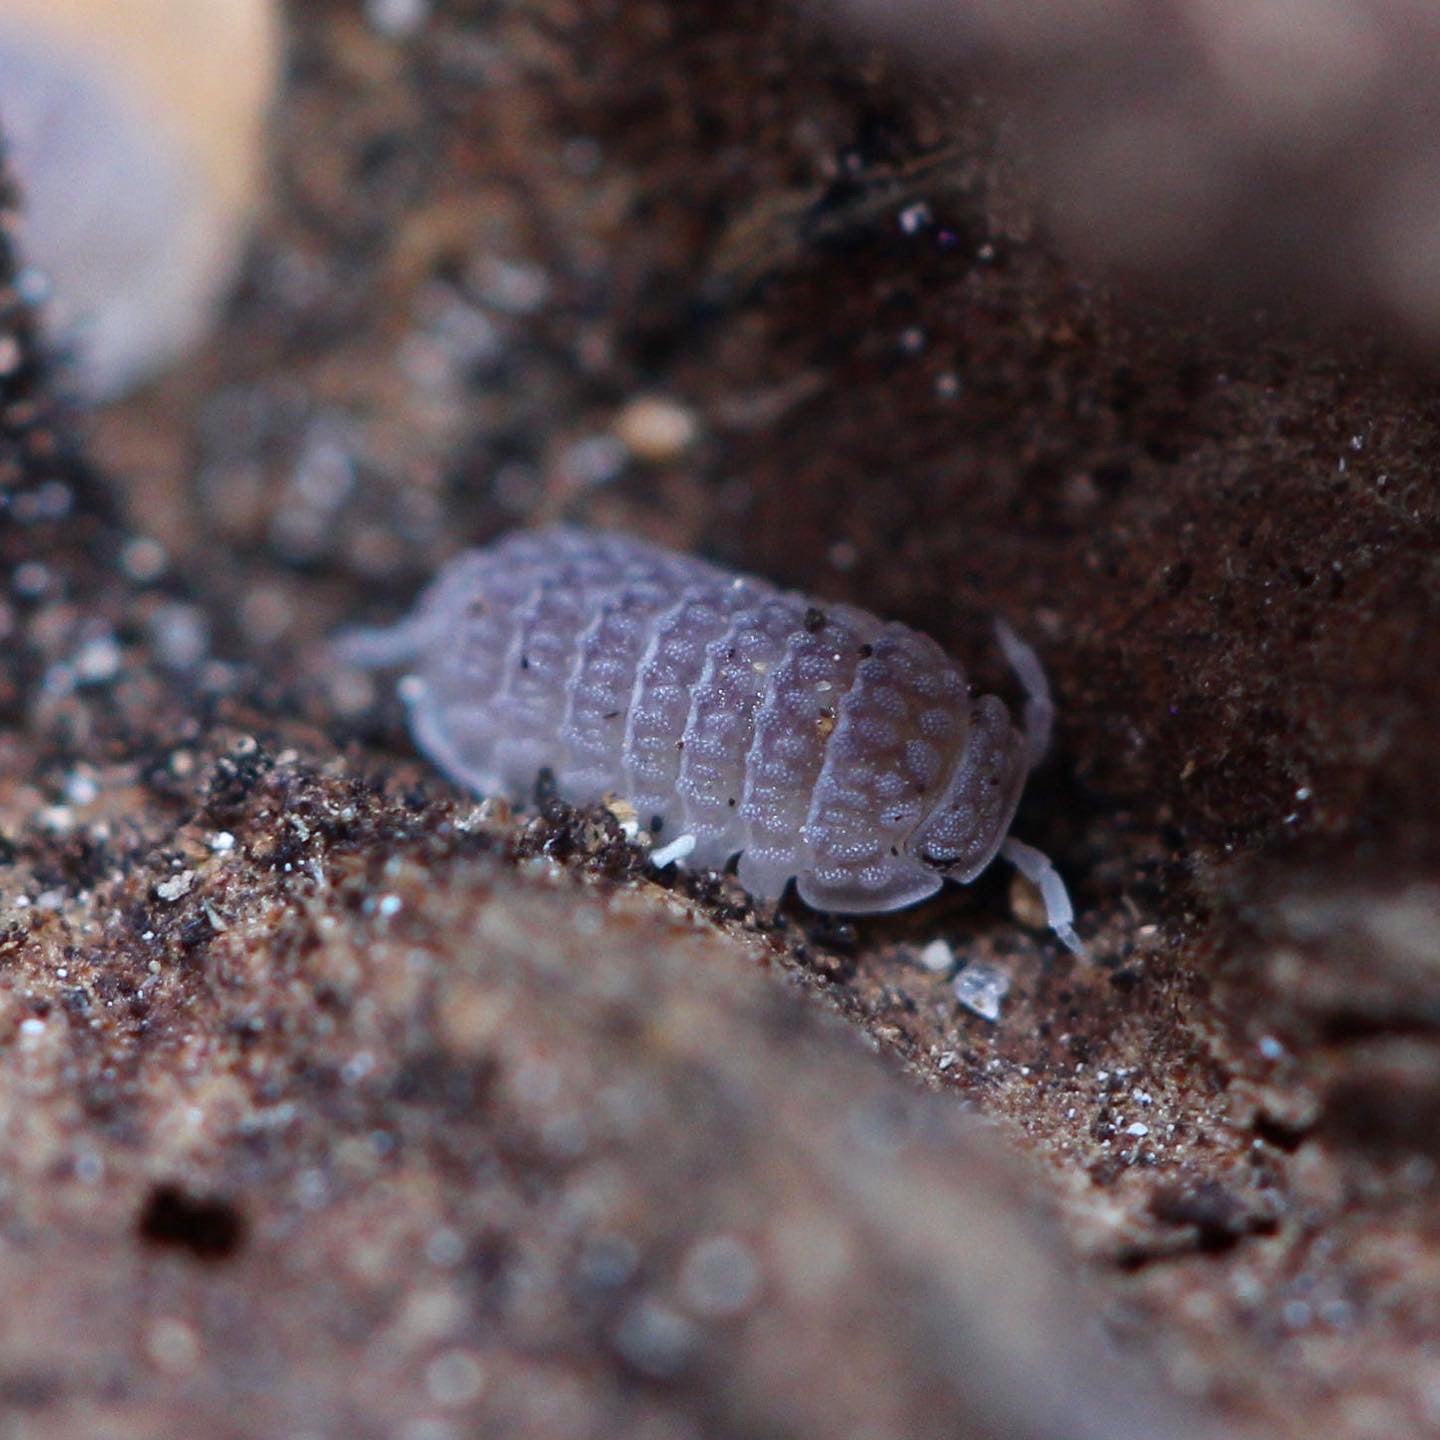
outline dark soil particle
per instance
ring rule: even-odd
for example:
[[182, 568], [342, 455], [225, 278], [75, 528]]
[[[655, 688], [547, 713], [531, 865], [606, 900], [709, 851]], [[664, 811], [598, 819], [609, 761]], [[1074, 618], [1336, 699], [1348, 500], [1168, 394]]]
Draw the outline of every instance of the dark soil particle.
[[233, 1256], [243, 1242], [244, 1224], [242, 1217], [229, 1202], [214, 1196], [192, 1196], [177, 1186], [161, 1185], [152, 1191], [139, 1218], [138, 1232], [142, 1240], [153, 1246], [170, 1246], [185, 1251], [202, 1260], [219, 1261]]

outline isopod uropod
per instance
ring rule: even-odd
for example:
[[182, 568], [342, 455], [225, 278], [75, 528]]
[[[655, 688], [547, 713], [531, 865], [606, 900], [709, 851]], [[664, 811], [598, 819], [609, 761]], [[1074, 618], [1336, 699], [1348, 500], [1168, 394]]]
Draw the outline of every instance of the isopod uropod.
[[559, 528], [511, 534], [490, 548], [465, 553], [447, 565], [407, 619], [391, 630], [350, 632], [337, 642], [341, 659], [365, 667], [413, 667], [404, 689], [416, 745], [450, 777], [481, 793], [527, 794], [542, 766], [554, 774], [558, 793], [577, 804], [622, 796], [669, 841], [653, 859], [718, 867], [739, 853], [738, 878], [756, 899], [777, 898], [792, 877], [807, 904], [836, 913], [896, 910], [935, 894], [947, 878], [969, 883], [1000, 853], [1039, 886], [1053, 930], [1071, 950], [1082, 954], [1065, 885], [1043, 854], [1007, 836], [1028, 772], [1047, 744], [1053, 706], [1035, 654], [1003, 626], [1000, 643], [1027, 692], [1025, 727], [1017, 730], [998, 697], [971, 695], [962, 670], [928, 637], [849, 606], [822, 602], [620, 535]]

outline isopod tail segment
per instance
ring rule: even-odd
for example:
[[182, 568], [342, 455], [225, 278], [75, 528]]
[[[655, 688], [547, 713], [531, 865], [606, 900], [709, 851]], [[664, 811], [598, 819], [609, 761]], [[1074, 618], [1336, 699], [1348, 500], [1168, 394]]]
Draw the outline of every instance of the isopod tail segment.
[[[1026, 694], [1024, 710], [1024, 726], [1031, 768], [1039, 765], [1048, 753], [1053, 731], [1055, 709], [1047, 676], [1036, 652], [1002, 619], [996, 619], [995, 628], [1000, 647]], [[1067, 949], [1082, 959], [1089, 957], [1075, 930], [1073, 906], [1063, 879], [1044, 853], [1012, 837], [1003, 842], [998, 853], [1011, 863], [1040, 893], [1050, 927]]]
[[384, 670], [397, 669], [415, 659], [420, 652], [423, 641], [422, 623], [412, 619], [390, 627], [358, 627], [343, 631], [331, 641], [331, 653], [340, 663], [364, 670]]

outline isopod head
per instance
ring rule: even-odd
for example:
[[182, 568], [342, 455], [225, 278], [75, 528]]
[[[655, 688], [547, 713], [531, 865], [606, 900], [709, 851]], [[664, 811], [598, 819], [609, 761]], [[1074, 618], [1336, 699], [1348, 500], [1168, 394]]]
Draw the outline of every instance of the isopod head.
[[[960, 757], [944, 786], [930, 800], [908, 837], [885, 858], [871, 858], [867, 863], [820, 866], [797, 875], [799, 893], [812, 907], [850, 914], [883, 912], [912, 905], [938, 892], [947, 878], [963, 884], [974, 880], [1001, 851], [1030, 770], [1030, 745], [1026, 735], [1012, 725], [1005, 704], [993, 696], [983, 696], [975, 703]], [[762, 892], [776, 888], [751, 873], [742, 855], [740, 874], [750, 889]]]
[[1011, 725], [1005, 706], [994, 696], [984, 696], [977, 703], [963, 755], [946, 789], [912, 835], [905, 851], [923, 869], [965, 884], [975, 879], [989, 864], [1003, 844], [1029, 772], [1029, 741]]

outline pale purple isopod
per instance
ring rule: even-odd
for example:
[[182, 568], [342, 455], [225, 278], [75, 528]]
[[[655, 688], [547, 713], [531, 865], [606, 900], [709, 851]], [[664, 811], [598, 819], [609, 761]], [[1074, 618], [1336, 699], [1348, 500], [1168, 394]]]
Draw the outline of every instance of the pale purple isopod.
[[846, 605], [821, 602], [623, 536], [561, 529], [517, 533], [451, 561], [405, 621], [392, 630], [350, 632], [337, 643], [342, 660], [367, 667], [413, 667], [404, 689], [417, 746], [452, 778], [481, 793], [527, 794], [542, 766], [553, 772], [559, 794], [578, 804], [621, 795], [672, 838], [653, 859], [717, 867], [739, 852], [738, 878], [757, 899], [776, 898], [792, 877], [809, 905], [846, 914], [893, 910], [933, 896], [946, 878], [969, 883], [1000, 852], [1039, 887], [1053, 930], [1071, 950], [1082, 954], [1065, 885], [1044, 855], [1007, 836], [1028, 772], [1046, 744], [1053, 711], [1040, 662], [1008, 628], [1000, 627], [1001, 646], [1028, 692], [1025, 730], [1016, 729], [998, 697], [972, 697], [961, 669], [928, 637]]

